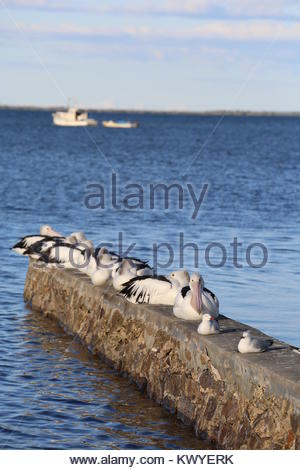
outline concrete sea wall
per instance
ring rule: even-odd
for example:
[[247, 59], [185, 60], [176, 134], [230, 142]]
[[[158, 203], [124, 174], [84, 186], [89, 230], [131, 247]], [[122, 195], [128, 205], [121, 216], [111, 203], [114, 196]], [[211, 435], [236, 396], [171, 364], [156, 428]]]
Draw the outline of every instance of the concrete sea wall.
[[173, 316], [171, 308], [131, 304], [115, 293], [111, 286], [95, 287], [86, 276], [74, 270], [61, 270], [35, 266], [31, 263], [28, 270], [24, 294], [26, 300], [34, 309], [57, 319], [69, 333], [76, 335], [90, 350], [104, 358], [119, 371], [127, 375], [141, 388], [145, 388], [149, 396], [183, 421], [191, 425], [199, 437], [214, 443], [216, 447], [227, 449], [300, 449], [300, 355], [287, 344], [275, 340], [271, 351], [259, 354], [240, 355], [237, 351], [237, 345], [242, 331], [250, 328], [225, 317], [220, 318], [221, 335], [201, 336], [197, 333], [198, 323], [182, 321]]

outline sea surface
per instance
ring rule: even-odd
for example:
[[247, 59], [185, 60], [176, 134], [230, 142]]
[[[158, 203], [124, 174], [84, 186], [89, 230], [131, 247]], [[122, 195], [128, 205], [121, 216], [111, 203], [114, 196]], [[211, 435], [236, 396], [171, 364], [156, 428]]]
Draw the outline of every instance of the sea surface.
[[[300, 347], [300, 263], [300, 119], [289, 117], [229, 117], [185, 115], [90, 113], [97, 120], [128, 117], [141, 123], [139, 129], [75, 128], [61, 128], [52, 126], [51, 112], [0, 110], [1, 239], [0, 342], [0, 448], [27, 449], [105, 449], [153, 449], [200, 448], [204, 445], [193, 436], [192, 432], [151, 401], [126, 379], [121, 377], [87, 351], [54, 322], [26, 308], [23, 301], [23, 290], [28, 260], [8, 250], [21, 236], [38, 232], [40, 225], [47, 223], [65, 234], [82, 229], [96, 244], [112, 243], [115, 250], [123, 252], [132, 245], [131, 253], [155, 263], [160, 274], [183, 267], [202, 272], [207, 286], [219, 296], [222, 313], [260, 329], [268, 334]], [[170, 186], [168, 209], [163, 194], [164, 188], [158, 184]], [[195, 200], [199, 198], [204, 195], [199, 212], [195, 211]]]

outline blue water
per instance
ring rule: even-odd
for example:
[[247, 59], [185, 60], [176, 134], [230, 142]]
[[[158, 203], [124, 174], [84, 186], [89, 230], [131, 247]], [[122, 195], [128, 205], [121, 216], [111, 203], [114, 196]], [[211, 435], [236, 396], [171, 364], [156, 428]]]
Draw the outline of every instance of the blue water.
[[[0, 435], [3, 448], [162, 448], [196, 448], [201, 446], [190, 431], [146, 398], [131, 385], [85, 351], [54, 323], [38, 314], [25, 309], [22, 295], [27, 266], [25, 259], [10, 252], [8, 248], [22, 235], [37, 232], [40, 225], [46, 222], [65, 234], [82, 229], [95, 243], [112, 242], [118, 251], [118, 238], [122, 236], [124, 248], [135, 242], [134, 253], [153, 263], [153, 244], [168, 243], [159, 247], [157, 254], [158, 265], [169, 264], [166, 268], [159, 268], [160, 273], [176, 269], [180, 261], [179, 238], [184, 236], [184, 243], [194, 243], [198, 251], [198, 265], [195, 269], [194, 247], [186, 247], [181, 261], [186, 268], [201, 271], [206, 283], [219, 297], [222, 313], [300, 347], [299, 242], [300, 214], [299, 180], [300, 170], [300, 119], [284, 117], [227, 117], [223, 120], [214, 116], [132, 114], [126, 117], [140, 122], [139, 129], [75, 128], [52, 127], [50, 112], [1, 111], [0, 115], [1, 229], [1, 289], [0, 294], [1, 316], [0, 343], [1, 350]], [[180, 184], [183, 192], [183, 208], [179, 209], [176, 189], [171, 190], [169, 210], [164, 209], [164, 203], [157, 190], [154, 209], [150, 209], [150, 184]], [[246, 259], [247, 248], [254, 243], [261, 243], [268, 256], [266, 264], [260, 268], [251, 267]], [[86, 197], [93, 191], [87, 187], [92, 183], [105, 186], [105, 199], [89, 199], [91, 204], [101, 203], [105, 208], [93, 209], [86, 207]], [[208, 189], [196, 218], [192, 218], [194, 207], [187, 185], [191, 184], [197, 199], [206, 183]], [[252, 264], [259, 265], [263, 260], [261, 247], [250, 251]], [[112, 172], [117, 176], [117, 210], [112, 206]], [[139, 190], [140, 197], [127, 200], [130, 205], [139, 203], [144, 207], [135, 209], [125, 208], [125, 197]], [[231, 243], [235, 237], [242, 245], [238, 247], [238, 259], [234, 261]], [[124, 115], [90, 114], [97, 119], [122, 119]], [[205, 258], [205, 250], [210, 256], [210, 264], [223, 264], [218, 268], [209, 266]]]

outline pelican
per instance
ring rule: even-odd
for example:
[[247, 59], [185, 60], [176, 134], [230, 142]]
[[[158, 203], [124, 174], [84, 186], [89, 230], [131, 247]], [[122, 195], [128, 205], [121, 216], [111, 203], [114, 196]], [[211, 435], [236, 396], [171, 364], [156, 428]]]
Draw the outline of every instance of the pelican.
[[55, 231], [48, 225], [44, 225], [40, 227], [40, 234], [28, 235], [24, 237], [11, 248], [14, 251], [19, 254], [24, 255], [26, 250], [31, 247], [36, 243], [43, 241], [55, 239], [63, 239], [63, 237], [60, 233]]
[[203, 278], [197, 273], [193, 273], [188, 286], [182, 288], [176, 297], [174, 305], [173, 312], [176, 317], [188, 320], [197, 320], [202, 319], [204, 314], [207, 313], [216, 318], [219, 316], [219, 303], [217, 298], [212, 292], [205, 288]]
[[28, 255], [32, 258], [44, 262], [50, 266], [60, 265], [61, 267], [70, 268], [76, 268], [88, 274], [90, 274], [97, 269], [96, 260], [93, 255], [94, 249], [93, 244], [90, 240], [86, 240], [83, 242], [78, 243], [75, 235], [70, 235], [68, 238], [69, 242], [66, 241], [66, 238], [51, 238], [39, 241], [34, 244], [25, 251], [23, 255]]
[[87, 247], [89, 246], [85, 236], [83, 232], [75, 232], [66, 237], [52, 229], [49, 225], [42, 225], [40, 228], [40, 234], [33, 235], [29, 235], [24, 237], [12, 247], [12, 250], [19, 254], [32, 257], [30, 258], [38, 259], [38, 255], [46, 251], [51, 247], [60, 242], [65, 242], [70, 244], [83, 243], [87, 243]]
[[92, 283], [96, 286], [101, 286], [108, 282], [111, 278], [113, 272], [119, 264], [119, 257], [114, 253], [109, 252], [105, 247], [95, 249], [96, 269], [90, 275]]
[[207, 335], [216, 334], [220, 332], [218, 321], [212, 316], [206, 313], [203, 316], [202, 322], [200, 324], [197, 330], [198, 333], [202, 335]]
[[186, 270], [172, 272], [169, 276], [144, 276], [136, 277], [125, 283], [123, 288], [120, 293], [122, 295], [129, 301], [132, 303], [140, 303], [168, 305], [173, 305], [177, 294], [180, 289], [188, 284], [189, 280], [189, 275]]
[[154, 270], [148, 264], [148, 263], [138, 258], [132, 257], [122, 257], [114, 252], [108, 250], [104, 247], [95, 250], [95, 255], [97, 259], [98, 266], [107, 268], [107, 265], [116, 272], [116, 269], [120, 264], [122, 260], [127, 260], [131, 265], [136, 267], [138, 276], [147, 275], [151, 276], [154, 274]]
[[112, 271], [113, 286], [117, 291], [121, 291], [124, 287], [127, 282], [136, 277], [137, 277], [137, 269], [133, 262], [130, 262], [129, 259], [124, 258], [121, 262], [116, 265]]

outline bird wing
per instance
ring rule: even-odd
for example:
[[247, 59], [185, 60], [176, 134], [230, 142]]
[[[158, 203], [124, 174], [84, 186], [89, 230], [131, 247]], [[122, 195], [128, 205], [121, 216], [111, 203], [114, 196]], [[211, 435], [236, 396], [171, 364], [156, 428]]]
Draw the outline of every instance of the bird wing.
[[45, 236], [37, 235], [29, 235], [25, 237], [24, 237], [15, 244], [12, 248], [13, 249], [25, 249], [37, 242], [38, 242], [45, 239], [46, 238]]
[[124, 288], [121, 290], [120, 294], [124, 296], [129, 300], [134, 303], [152, 303], [155, 297], [163, 295], [169, 292], [172, 287], [171, 283], [166, 277], [162, 276], [155, 277], [149, 276], [140, 276], [132, 279], [124, 284]]
[[218, 309], [219, 307], [219, 301], [216, 295], [211, 291], [205, 287], [204, 286], [203, 290], [207, 296], [211, 298], [211, 299], [216, 305]]
[[256, 338], [252, 338], [252, 346], [259, 351], [264, 352], [262, 351], [266, 351], [273, 343], [273, 340]]

